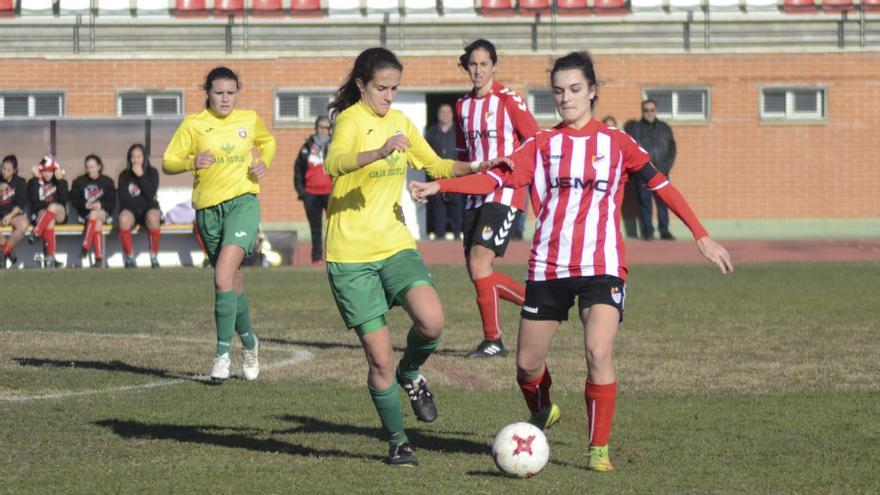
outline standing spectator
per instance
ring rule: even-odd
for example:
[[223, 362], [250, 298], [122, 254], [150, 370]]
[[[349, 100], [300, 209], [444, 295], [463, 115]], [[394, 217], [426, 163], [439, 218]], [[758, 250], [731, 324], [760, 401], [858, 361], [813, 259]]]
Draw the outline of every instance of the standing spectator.
[[0, 245], [2, 245], [2, 252], [0, 252], [0, 269], [5, 269], [7, 259], [13, 267], [19, 262], [13, 250], [15, 246], [24, 236], [28, 227], [28, 223], [25, 213], [28, 204], [27, 195], [27, 185], [24, 179], [19, 176], [18, 162], [16, 155], [8, 155], [2, 159], [2, 175], [0, 175], [0, 226], [12, 226], [12, 233], [8, 240], [0, 236]]
[[[442, 195], [430, 196], [428, 203], [429, 216], [432, 220], [433, 233], [436, 239], [442, 239], [449, 235], [449, 240], [459, 240], [462, 230], [464, 210], [464, 199], [463, 195], [451, 193]], [[456, 159], [457, 155], [456, 148], [456, 136], [453, 124], [453, 111], [451, 105], [443, 103], [438, 109], [437, 114], [438, 122], [427, 129], [425, 135], [426, 140], [433, 149], [441, 158]], [[447, 233], [447, 222], [451, 231]]]
[[[657, 106], [655, 100], [647, 99], [641, 102], [642, 120], [627, 123], [625, 131], [633, 137], [649, 154], [653, 163], [660, 172], [669, 177], [676, 155], [676, 147], [672, 130], [669, 125], [656, 118]], [[669, 231], [668, 218], [668, 208], [647, 186], [644, 180], [637, 176], [639, 199], [641, 211], [642, 235], [643, 240], [652, 240], [654, 231], [652, 217], [652, 201], [656, 203], [660, 238], [666, 240], [675, 240]]]
[[68, 184], [64, 177], [65, 173], [52, 155], [46, 155], [35, 168], [33, 178], [28, 181], [28, 197], [31, 207], [30, 221], [34, 227], [28, 241], [32, 243], [34, 238], [41, 238], [44, 243], [45, 255], [44, 264], [45, 268], [53, 269], [59, 266], [55, 260], [56, 245], [55, 228], [56, 223], [63, 223], [66, 219], [66, 205], [68, 198]]
[[135, 268], [136, 264], [133, 255], [132, 229], [136, 224], [147, 229], [149, 233], [150, 256], [151, 268], [159, 268], [158, 258], [157, 258], [161, 233], [160, 227], [161, 219], [161, 213], [156, 196], [159, 184], [159, 172], [151, 166], [142, 144], [133, 144], [127, 152], [127, 168], [120, 173], [118, 180], [118, 196], [121, 210], [118, 219], [119, 236], [122, 243], [124, 255], [124, 264], [126, 268]]
[[310, 228], [312, 245], [311, 260], [313, 265], [324, 265], [323, 248], [323, 217], [326, 213], [332, 186], [332, 179], [326, 172], [324, 165], [324, 160], [330, 140], [330, 132], [331, 126], [329, 118], [325, 116], [319, 116], [315, 123], [315, 133], [306, 140], [297, 157], [294, 164], [294, 185], [299, 197], [303, 202]]
[[[639, 219], [638, 186], [636, 181], [628, 181], [625, 186], [624, 198], [621, 208], [621, 219], [625, 234], [627, 238], [638, 238], [638, 228], [637, 224]], [[615, 117], [608, 115], [602, 119], [602, 123], [611, 128], [619, 129], [618, 123]]]
[[74, 180], [71, 187], [71, 204], [76, 210], [80, 221], [84, 226], [81, 259], [87, 258], [90, 250], [94, 247], [94, 258], [93, 267], [103, 267], [104, 250], [103, 241], [103, 225], [110, 222], [111, 215], [115, 207], [116, 199], [116, 189], [112, 179], [103, 174], [103, 164], [101, 158], [91, 153], [85, 159], [86, 172]]

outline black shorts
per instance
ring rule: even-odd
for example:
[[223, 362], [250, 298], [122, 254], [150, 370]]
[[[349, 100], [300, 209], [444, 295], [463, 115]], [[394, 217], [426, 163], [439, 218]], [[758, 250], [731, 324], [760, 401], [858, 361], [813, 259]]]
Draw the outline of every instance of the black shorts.
[[569, 309], [573, 306], [575, 296], [577, 296], [579, 313], [585, 309], [595, 304], [605, 304], [613, 306], [618, 309], [621, 323], [623, 318], [626, 290], [626, 283], [618, 277], [609, 275], [595, 276], [574, 277], [542, 281], [527, 281], [525, 301], [520, 314], [523, 319], [540, 320], [567, 321]]
[[[158, 210], [158, 208], [150, 207], [146, 208], [124, 208], [119, 212], [127, 210], [131, 212], [134, 218], [134, 225], [139, 225], [142, 227], [146, 227], [146, 218], [147, 214], [150, 210], [154, 209]], [[160, 210], [160, 224], [162, 221], [162, 215]]]
[[490, 249], [499, 257], [503, 256], [509, 243], [518, 211], [516, 208], [496, 203], [485, 203], [480, 207], [465, 211], [463, 230], [463, 244], [466, 257], [473, 245], [480, 245]]

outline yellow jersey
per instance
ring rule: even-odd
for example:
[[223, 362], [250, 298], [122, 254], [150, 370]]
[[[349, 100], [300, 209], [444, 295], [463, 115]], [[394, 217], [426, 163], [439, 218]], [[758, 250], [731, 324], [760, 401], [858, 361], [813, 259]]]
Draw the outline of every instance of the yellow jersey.
[[[255, 111], [234, 109], [224, 118], [218, 117], [212, 110], [206, 109], [200, 113], [187, 116], [176, 131], [165, 151], [163, 158], [163, 172], [174, 174], [190, 171], [194, 177], [192, 201], [195, 209], [207, 208], [248, 193], [258, 194], [260, 189], [258, 181], [249, 175], [248, 171], [253, 161], [252, 151], [255, 147], [261, 154], [262, 161], [269, 167], [276, 151], [276, 142]], [[214, 163], [207, 169], [195, 170], [195, 156], [209, 150], [214, 156]]]
[[[403, 250], [416, 248], [416, 243], [405, 224], [400, 200], [406, 181], [407, 164], [417, 169], [425, 169], [434, 177], [453, 177], [453, 160], [440, 159], [413, 124], [402, 112], [392, 109], [381, 118], [364, 102], [360, 101], [339, 114], [335, 120], [333, 134], [325, 161], [328, 174], [333, 177], [333, 186], [328, 208], [327, 233], [327, 261], [365, 263], [386, 259]], [[357, 167], [357, 154], [381, 148], [387, 140], [396, 134], [404, 134], [411, 144], [405, 153], [397, 152], [363, 167]]]

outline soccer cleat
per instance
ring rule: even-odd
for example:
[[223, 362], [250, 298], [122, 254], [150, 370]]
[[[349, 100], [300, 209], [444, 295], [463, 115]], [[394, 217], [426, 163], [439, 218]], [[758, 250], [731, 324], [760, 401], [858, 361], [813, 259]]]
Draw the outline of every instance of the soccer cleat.
[[7, 256], [4, 254], [0, 254], [0, 270], [5, 270], [7, 267]]
[[476, 347], [477, 348], [464, 356], [467, 358], [486, 358], [498, 356], [503, 356], [507, 354], [502, 341], [500, 340], [484, 340]]
[[158, 259], [156, 255], [150, 255], [150, 260], [151, 268], [155, 269], [160, 267]]
[[136, 262], [135, 261], [133, 257], [129, 256], [125, 256], [124, 259], [124, 267], [128, 269], [137, 268]]
[[608, 472], [614, 469], [609, 457], [608, 446], [589, 446], [587, 469], [597, 472]]
[[258, 377], [260, 369], [258, 359], [259, 341], [255, 336], [256, 346], [251, 350], [243, 349], [243, 360], [242, 364], [243, 368], [243, 374], [246, 380], [250, 381], [254, 380]]
[[433, 395], [427, 387], [425, 378], [421, 375], [414, 381], [409, 380], [398, 372], [396, 378], [398, 383], [406, 392], [408, 396], [413, 410], [418, 421], [427, 422], [434, 422], [437, 418], [437, 411], [433, 399]]
[[9, 268], [16, 268], [19, 262], [18, 258], [17, 257], [14, 252], [6, 256], [7, 261], [8, 260], [9, 264]]
[[221, 381], [229, 378], [231, 373], [231, 360], [228, 353], [215, 357], [213, 362], [210, 376], [212, 380]]
[[551, 403], [551, 404], [538, 413], [532, 415], [528, 422], [542, 430], [547, 430], [560, 421], [561, 417], [561, 412], [559, 407], [555, 404]]
[[64, 265], [53, 257], [55, 256], [46, 256], [42, 262], [42, 267], [45, 269], [54, 269], [59, 268]]
[[409, 467], [419, 466], [419, 463], [412, 446], [408, 442], [400, 444], [391, 445], [389, 450], [388, 461], [390, 465]]
[[94, 259], [94, 263], [91, 264], [92, 268], [105, 268], [104, 262], [103, 258], [95, 257]]

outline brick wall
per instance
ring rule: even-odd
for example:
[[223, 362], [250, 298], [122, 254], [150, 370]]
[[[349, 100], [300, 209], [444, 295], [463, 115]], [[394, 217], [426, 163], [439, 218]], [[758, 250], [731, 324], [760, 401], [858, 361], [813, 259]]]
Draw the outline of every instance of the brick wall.
[[[702, 217], [720, 219], [784, 218], [851, 218], [880, 217], [880, 202], [873, 196], [880, 186], [871, 132], [880, 129], [880, 113], [873, 108], [880, 100], [880, 52], [786, 54], [600, 54], [595, 57], [598, 78], [603, 81], [596, 118], [612, 113], [620, 123], [637, 116], [643, 86], [708, 86], [711, 93], [711, 121], [704, 124], [672, 124], [680, 153], [671, 177]], [[205, 97], [199, 86], [209, 68], [224, 63], [240, 73], [244, 86], [237, 105], [258, 111], [277, 138], [280, 150], [262, 192], [265, 221], [305, 220], [292, 188], [292, 158], [311, 129], [303, 126], [273, 126], [273, 89], [335, 87], [346, 74], [353, 59], [347, 58], [313, 58], [181, 60], [161, 59], [122, 60], [106, 59], [0, 59], [0, 90], [65, 90], [68, 117], [114, 117], [117, 90], [184, 90], [187, 113], [200, 111]], [[772, 125], [759, 123], [759, 87], [766, 84], [822, 85], [827, 88], [828, 118], [826, 123], [805, 125]], [[456, 56], [402, 56], [405, 67], [402, 88], [466, 88], [467, 78], [456, 66]], [[518, 91], [546, 86], [551, 56], [503, 55], [497, 67], [497, 79]]]

